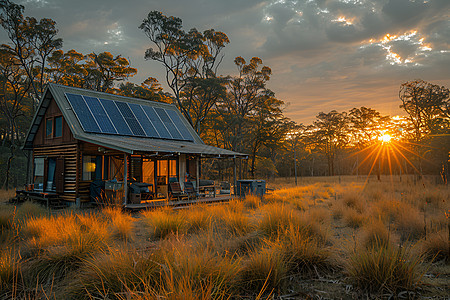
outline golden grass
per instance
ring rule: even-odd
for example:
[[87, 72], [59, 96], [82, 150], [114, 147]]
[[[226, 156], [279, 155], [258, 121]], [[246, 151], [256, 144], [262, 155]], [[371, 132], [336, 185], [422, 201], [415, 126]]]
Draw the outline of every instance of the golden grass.
[[[51, 212], [33, 203], [25, 203], [16, 207], [11, 205], [0, 205], [1, 248], [0, 256], [0, 298], [10, 298], [12, 292], [23, 298], [123, 299], [245, 299], [270, 297], [274, 293], [281, 295], [302, 291], [309, 284], [303, 281], [319, 276], [320, 280], [346, 282], [349, 278], [359, 288], [352, 297], [367, 298], [368, 293], [376, 293], [375, 298], [405, 290], [412, 291], [420, 284], [422, 260], [421, 254], [445, 270], [444, 260], [448, 260], [448, 225], [444, 212], [448, 211], [449, 188], [426, 183], [417, 186], [403, 178], [402, 184], [372, 180], [366, 184], [362, 177], [356, 183], [344, 177], [319, 178], [319, 183], [303, 177], [297, 187], [286, 181], [285, 185], [262, 198], [252, 196], [218, 205], [199, 205], [179, 210], [165, 209], [151, 210], [132, 215], [110, 207], [99, 211], [73, 211]], [[330, 284], [316, 289], [338, 289], [341, 285]], [[418, 251], [412, 252], [408, 244], [418, 241]], [[308, 295], [313, 295], [319, 281], [314, 281]]]

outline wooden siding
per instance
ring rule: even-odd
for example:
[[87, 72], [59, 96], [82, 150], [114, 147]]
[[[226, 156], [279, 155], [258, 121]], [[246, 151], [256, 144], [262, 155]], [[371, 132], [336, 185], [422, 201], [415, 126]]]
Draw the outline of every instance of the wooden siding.
[[48, 145], [72, 144], [76, 142], [70, 129], [65, 119], [63, 117], [62, 128], [62, 136], [55, 138], [46, 138], [45, 125], [47, 118], [53, 118], [59, 116], [63, 116], [56, 102], [52, 99], [37, 132], [33, 141], [33, 147], [43, 146]]
[[76, 184], [77, 170], [77, 143], [72, 144], [58, 145], [35, 147], [33, 151], [34, 157], [59, 158], [64, 158], [64, 193], [60, 195], [62, 199], [68, 201], [76, 201], [76, 192], [77, 188]]

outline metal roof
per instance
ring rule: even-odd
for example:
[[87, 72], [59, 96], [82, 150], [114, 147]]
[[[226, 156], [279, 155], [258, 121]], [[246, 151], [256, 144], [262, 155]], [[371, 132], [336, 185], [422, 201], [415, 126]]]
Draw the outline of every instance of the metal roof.
[[[55, 84], [49, 83], [43, 96], [32, 122], [23, 149], [33, 149], [33, 141], [47, 109], [52, 99], [54, 99], [62, 113], [64, 118], [73, 134], [76, 139], [109, 148], [128, 153], [163, 153], [196, 154], [207, 156], [220, 157], [244, 157], [248, 155], [207, 145], [204, 143], [189, 123], [174, 105], [170, 104], [146, 100], [127, 97]], [[145, 137], [135, 137], [95, 133], [88, 133], [83, 130], [68, 101], [65, 96], [65, 93], [71, 93], [100, 98], [144, 105], [148, 106], [175, 109], [191, 134], [194, 138], [194, 142], [184, 141], [168, 140]]]

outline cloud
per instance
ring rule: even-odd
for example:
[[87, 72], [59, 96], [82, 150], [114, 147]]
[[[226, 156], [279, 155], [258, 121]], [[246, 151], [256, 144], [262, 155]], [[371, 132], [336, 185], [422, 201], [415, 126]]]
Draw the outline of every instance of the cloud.
[[[107, 51], [127, 57], [138, 70], [138, 74], [131, 81], [140, 82], [149, 76], [157, 77], [164, 87], [164, 67], [156, 62], [145, 61], [143, 57], [145, 50], [152, 45], [138, 27], [149, 11], [158, 10], [166, 15], [180, 17], [186, 30], [194, 27], [201, 31], [212, 28], [226, 33], [231, 40], [224, 50], [225, 57], [219, 72], [224, 75], [235, 74], [234, 57], [243, 56], [247, 61], [253, 56], [259, 56], [274, 72], [268, 85], [280, 99], [290, 102], [285, 114], [300, 122], [309, 123], [319, 111], [345, 110], [361, 106], [372, 107], [388, 114], [399, 113], [397, 94], [401, 83], [418, 78], [450, 87], [450, 21], [448, 17], [450, 1], [446, 0], [234, 0], [227, 1], [219, 0], [128, 0], [93, 1], [89, 0], [28, 0], [23, 2], [26, 8], [25, 14], [39, 18], [48, 17], [57, 21], [59, 36], [63, 38], [65, 50], [75, 49], [83, 53]], [[0, 35], [4, 42], [6, 36]]]

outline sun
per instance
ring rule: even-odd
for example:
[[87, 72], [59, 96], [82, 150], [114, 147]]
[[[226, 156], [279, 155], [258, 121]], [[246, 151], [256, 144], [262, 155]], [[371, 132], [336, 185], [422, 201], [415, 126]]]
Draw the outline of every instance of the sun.
[[391, 141], [392, 137], [388, 134], [384, 134], [378, 138], [379, 140], [380, 141], [384, 143], [389, 143]]

